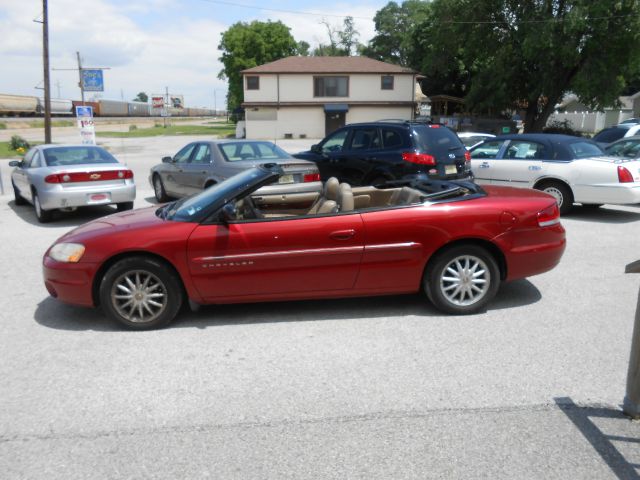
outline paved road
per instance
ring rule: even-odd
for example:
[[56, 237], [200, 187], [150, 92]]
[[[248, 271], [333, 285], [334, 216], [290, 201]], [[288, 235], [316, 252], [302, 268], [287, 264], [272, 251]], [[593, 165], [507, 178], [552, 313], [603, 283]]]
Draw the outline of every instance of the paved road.
[[[38, 225], [30, 207], [17, 207], [7, 193], [0, 198], [0, 469], [4, 478], [368, 478], [633, 478], [640, 463], [639, 424], [622, 418], [617, 407], [623, 397], [631, 333], [640, 277], [624, 274], [624, 265], [640, 258], [640, 207], [605, 207], [597, 211], [577, 210], [563, 221], [568, 233], [568, 248], [560, 266], [551, 272], [504, 286], [486, 313], [470, 316], [443, 316], [418, 295], [358, 299], [219, 306], [185, 313], [167, 329], [149, 332], [121, 331], [98, 311], [66, 306], [49, 297], [41, 282], [40, 261], [45, 249], [68, 229], [108, 212], [108, 207], [68, 214], [51, 224]], [[136, 206], [148, 205], [153, 195], [146, 178], [150, 166], [188, 141], [186, 136], [131, 140], [109, 139], [106, 144], [134, 170], [139, 187]], [[311, 141], [282, 143], [290, 152], [307, 147]], [[6, 188], [8, 167], [0, 162]]]

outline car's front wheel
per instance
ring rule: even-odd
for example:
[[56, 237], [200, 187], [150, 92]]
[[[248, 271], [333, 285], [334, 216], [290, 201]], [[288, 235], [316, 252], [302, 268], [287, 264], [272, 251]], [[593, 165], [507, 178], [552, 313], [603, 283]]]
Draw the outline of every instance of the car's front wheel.
[[170, 267], [156, 259], [140, 256], [122, 259], [109, 268], [102, 279], [99, 292], [101, 305], [106, 314], [112, 319], [129, 328], [139, 330], [158, 328], [167, 324], [175, 318], [183, 302], [183, 295], [180, 281]]
[[458, 314], [471, 314], [483, 309], [495, 295], [500, 285], [500, 273], [496, 260], [486, 249], [476, 245], [461, 245], [449, 249], [436, 256], [428, 266], [424, 280], [424, 288], [427, 295], [436, 308], [447, 313]]
[[53, 214], [53, 210], [47, 210], [43, 209], [41, 205], [40, 200], [36, 191], [33, 191], [33, 202], [36, 215], [37, 219], [40, 223], [46, 223], [51, 221]]
[[25, 199], [21, 196], [18, 189], [12, 180], [12, 185], [14, 193], [14, 203], [17, 205], [24, 205], [27, 203]]

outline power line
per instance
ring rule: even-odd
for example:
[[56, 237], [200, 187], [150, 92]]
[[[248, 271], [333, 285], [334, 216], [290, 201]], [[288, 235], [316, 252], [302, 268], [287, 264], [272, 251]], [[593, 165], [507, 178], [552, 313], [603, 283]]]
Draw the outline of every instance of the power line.
[[[348, 15], [344, 15], [310, 12], [306, 11], [283, 9], [277, 9], [221, 0], [199, 0], [207, 3], [231, 6], [249, 9], [282, 13], [288, 13], [300, 15], [305, 15], [321, 17], [328, 17], [345, 18], [348, 16], [355, 19], [374, 21], [374, 18]], [[429, 22], [435, 24], [487, 24], [502, 25], [512, 23], [507, 20], [468, 21], [446, 20], [440, 20]], [[570, 19], [564, 18], [555, 18], [532, 20], [521, 20], [513, 23], [521, 24], [552, 23], [561, 23]], [[637, 16], [637, 14], [632, 13], [625, 15], [618, 15], [594, 17], [589, 17], [582, 19], [589, 22], [594, 21], [627, 18]]]
[[[279, 9], [269, 8], [258, 6], [218, 0], [200, 0], [207, 3], [208, 3], [252, 9], [257, 10], [281, 13], [288, 13], [300, 15], [305, 15], [321, 17], [330, 17], [345, 18], [350, 15], [329, 14], [295, 10]], [[351, 16], [351, 18], [363, 20], [373, 21], [373, 19], [368, 17], [363, 17]]]

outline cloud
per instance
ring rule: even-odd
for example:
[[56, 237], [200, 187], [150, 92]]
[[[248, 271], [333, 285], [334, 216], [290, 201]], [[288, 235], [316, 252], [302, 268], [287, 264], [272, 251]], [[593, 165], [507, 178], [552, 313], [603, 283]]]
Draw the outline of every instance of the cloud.
[[[151, 94], [164, 92], [167, 86], [171, 93], [184, 94], [186, 106], [213, 106], [215, 98], [217, 108], [222, 108], [227, 88], [226, 82], [216, 78], [222, 67], [218, 59], [221, 53], [217, 48], [221, 34], [237, 21], [266, 20], [280, 20], [290, 28], [294, 39], [307, 41], [313, 47], [328, 41], [326, 28], [321, 22], [324, 18], [333, 26], [342, 28], [342, 15], [353, 15], [360, 42], [365, 43], [375, 34], [372, 21], [359, 18], [372, 18], [380, 6], [359, 5], [340, 3], [319, 11], [324, 17], [247, 9], [241, 18], [218, 20], [224, 15], [210, 13], [207, 4], [177, 0], [92, 0], [88, 2], [73, 0], [57, 0], [49, 3], [50, 66], [54, 69], [72, 69], [77, 66], [76, 51], [80, 51], [84, 67], [111, 67], [104, 72], [105, 86], [104, 98], [130, 100], [140, 91]], [[42, 82], [42, 25], [32, 21], [41, 16], [41, 3], [37, 0], [3, 0], [0, 9], [0, 61], [4, 67], [0, 79], [0, 92], [29, 95], [42, 95], [42, 90], [33, 89]], [[51, 70], [52, 96], [75, 99], [80, 97], [77, 70]]]

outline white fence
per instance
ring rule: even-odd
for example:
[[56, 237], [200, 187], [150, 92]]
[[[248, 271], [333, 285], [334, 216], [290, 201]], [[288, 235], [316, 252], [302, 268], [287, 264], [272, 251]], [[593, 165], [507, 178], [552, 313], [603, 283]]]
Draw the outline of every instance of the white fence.
[[628, 118], [632, 118], [633, 112], [630, 110], [608, 110], [604, 112], [575, 112], [555, 113], [550, 116], [546, 125], [548, 125], [554, 122], [561, 122], [568, 121], [573, 129], [581, 132], [590, 133], [594, 133], [606, 127], [618, 124]]

